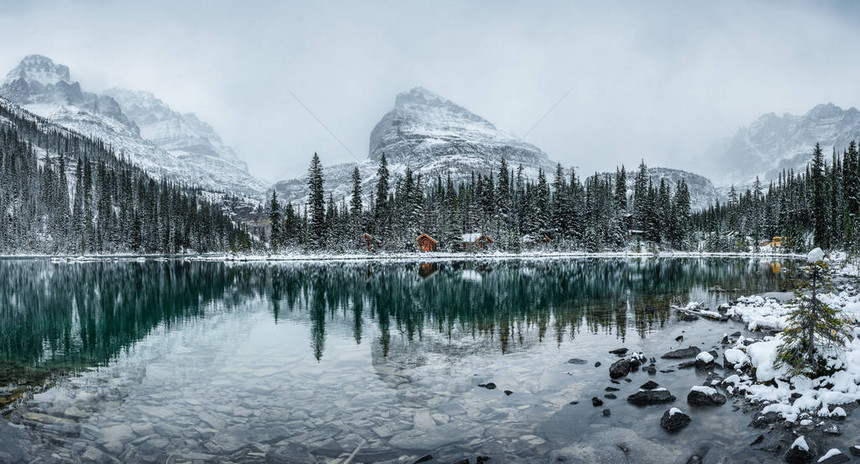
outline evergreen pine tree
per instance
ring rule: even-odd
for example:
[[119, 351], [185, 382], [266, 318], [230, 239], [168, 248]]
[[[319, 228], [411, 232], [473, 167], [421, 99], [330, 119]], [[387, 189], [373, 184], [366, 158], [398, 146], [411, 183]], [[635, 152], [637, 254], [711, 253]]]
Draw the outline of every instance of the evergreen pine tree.
[[309, 247], [316, 249], [322, 249], [325, 245], [326, 231], [325, 212], [324, 181], [321, 162], [318, 155], [314, 153], [309, 170], [309, 194], [308, 243]]

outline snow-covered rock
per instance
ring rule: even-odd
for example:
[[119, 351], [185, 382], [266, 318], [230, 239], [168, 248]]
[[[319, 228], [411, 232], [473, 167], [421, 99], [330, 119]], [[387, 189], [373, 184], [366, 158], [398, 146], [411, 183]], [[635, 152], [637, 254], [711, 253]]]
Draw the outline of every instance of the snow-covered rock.
[[744, 352], [739, 349], [732, 348], [728, 349], [724, 352], [725, 363], [727, 367], [731, 367], [737, 369], [742, 368], [749, 364], [750, 360], [748, 356]]
[[662, 428], [669, 432], [678, 430], [688, 425], [691, 421], [690, 417], [679, 409], [677, 408], [671, 408], [662, 415], [660, 424]]
[[818, 262], [823, 260], [825, 255], [823, 250], [820, 248], [815, 248], [808, 253], [807, 258], [807, 262], [811, 264], [812, 263]]
[[726, 397], [713, 388], [704, 386], [693, 386], [687, 396], [687, 402], [692, 405], [703, 406], [719, 406], [725, 404], [726, 400]]

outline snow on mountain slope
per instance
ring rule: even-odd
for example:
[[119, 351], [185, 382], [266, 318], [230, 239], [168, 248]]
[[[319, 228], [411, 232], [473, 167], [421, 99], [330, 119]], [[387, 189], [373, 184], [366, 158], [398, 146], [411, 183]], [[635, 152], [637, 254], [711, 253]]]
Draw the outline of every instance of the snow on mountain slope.
[[[384, 115], [370, 134], [369, 157], [359, 164], [351, 163], [327, 167], [324, 171], [327, 192], [332, 191], [336, 200], [348, 196], [350, 191], [352, 170], [358, 165], [362, 175], [365, 193], [369, 193], [375, 180], [380, 158], [384, 152], [393, 177], [404, 174], [407, 166], [425, 179], [425, 185], [440, 175], [445, 176], [450, 173], [455, 183], [470, 178], [472, 173], [481, 174], [497, 173], [502, 159], [512, 168], [523, 165], [526, 177], [535, 178], [539, 169], [553, 173], [556, 165], [539, 148], [524, 142], [497, 128], [490, 122], [464, 108], [421, 87], [397, 95], [393, 109]], [[300, 201], [307, 195], [307, 176], [279, 182], [274, 187], [285, 200]]]
[[[162, 120], [157, 120], [158, 109], [141, 106], [128, 114], [112, 96], [83, 92], [79, 83], [71, 81], [69, 68], [39, 54], [26, 57], [6, 77], [0, 87], [0, 94], [25, 109], [76, 132], [101, 140], [112, 147], [118, 156], [124, 156], [157, 178], [165, 177], [214, 192], [225, 192], [260, 199], [266, 190], [265, 185], [247, 172], [247, 168], [211, 128], [192, 115], [179, 115], [178, 121], [166, 105], [153, 97], [147, 101], [153, 100], [164, 107]], [[154, 120], [142, 117], [148, 108]], [[145, 129], [134, 122], [139, 117]]]
[[745, 186], [751, 184], [757, 175], [763, 183], [775, 179], [783, 169], [803, 170], [811, 159], [814, 145], [819, 142], [828, 157], [834, 146], [839, 153], [846, 148], [850, 140], [860, 140], [860, 112], [855, 108], [843, 109], [833, 104], [819, 104], [801, 116], [787, 114], [780, 116], [770, 113], [763, 115], [750, 125], [739, 129], [733, 138], [717, 141], [709, 148], [706, 158], [712, 162], [718, 185], [728, 185]]
[[[725, 200], [723, 195], [718, 192], [711, 180], [703, 176], [686, 171], [662, 167], [653, 167], [648, 169], [648, 173], [651, 180], [654, 185], [659, 186], [661, 179], [665, 179], [667, 185], [671, 187], [673, 192], [679, 180], [683, 179], [687, 184], [690, 194], [691, 209], [695, 211], [702, 210], [713, 204], [718, 200], [723, 204]], [[632, 192], [636, 174], [627, 176], [629, 189]]]

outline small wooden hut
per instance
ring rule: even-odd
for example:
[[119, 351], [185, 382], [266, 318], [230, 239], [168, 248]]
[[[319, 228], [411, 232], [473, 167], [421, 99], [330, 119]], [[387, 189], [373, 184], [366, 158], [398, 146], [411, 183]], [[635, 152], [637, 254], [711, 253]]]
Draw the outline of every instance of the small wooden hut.
[[373, 252], [377, 250], [381, 245], [381, 241], [377, 239], [369, 233], [364, 233], [361, 237], [361, 242], [366, 248], [368, 252]]
[[530, 234], [522, 237], [521, 243], [524, 248], [529, 249], [543, 248], [547, 248], [551, 242], [551, 239], [547, 235], [541, 234]]
[[438, 241], [426, 234], [421, 234], [417, 239], [417, 243], [420, 250], [427, 252], [433, 252], [437, 250], [438, 245]]
[[494, 244], [494, 240], [487, 235], [479, 233], [470, 233], [461, 235], [461, 244], [460, 248], [464, 251], [481, 251], [489, 248]]

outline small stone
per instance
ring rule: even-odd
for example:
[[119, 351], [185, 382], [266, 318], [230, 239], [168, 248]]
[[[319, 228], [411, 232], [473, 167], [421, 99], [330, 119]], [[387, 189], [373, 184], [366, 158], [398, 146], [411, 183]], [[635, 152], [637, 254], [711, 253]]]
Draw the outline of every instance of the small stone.
[[652, 366], [648, 366], [644, 368], [645, 373], [646, 372], [650, 375], [656, 375], [657, 371], [656, 367]]
[[839, 428], [836, 424], [831, 424], [831, 425], [827, 427], [822, 431], [825, 433], [831, 435], [838, 436], [842, 434]]
[[626, 348], [618, 348], [620, 349], [616, 349], [609, 351], [610, 354], [614, 354], [620, 356], [624, 356], [628, 351], [628, 349]]
[[601, 366], [601, 362], [597, 361], [599, 362], [595, 362], [594, 367], [596, 368]]
[[610, 417], [611, 415], [611, 410], [607, 408], [608, 409], [604, 409], [602, 412], [603, 417]]
[[505, 395], [508, 396], [512, 395], [514, 393], [510, 390], [504, 390]]
[[485, 384], [480, 384], [477, 386], [481, 387], [491, 390], [496, 389], [496, 384], [492, 383], [494, 382], [490, 382]]
[[605, 388], [605, 391], [610, 392], [616, 392], [620, 390], [619, 388], [609, 386]]
[[615, 394], [609, 393], [604, 395], [605, 398], [613, 400], [618, 398], [617, 397]]
[[592, 403], [594, 407], [599, 407], [603, 405], [604, 404], [602, 400], [601, 399], [597, 397], [593, 397], [592, 399]]
[[681, 335], [675, 338], [676, 343], [677, 342], [682, 342], [684, 340], [684, 336], [682, 335]]
[[576, 358], [571, 358], [566, 362], [570, 364], [581, 365], [587, 364], [587, 361], [582, 359]]
[[852, 455], [860, 457], [860, 445], [855, 445], [850, 448], [849, 449]]
[[659, 386], [660, 385], [653, 381], [650, 380], [644, 384], [640, 386], [640, 389], [645, 390], [653, 390], [659, 387]]
[[578, 403], [578, 401], [574, 400], [575, 401], [570, 401], [569, 404], [572, 405], [577, 405]]

